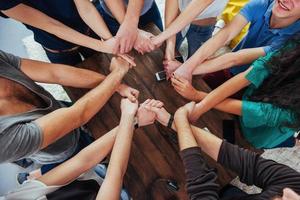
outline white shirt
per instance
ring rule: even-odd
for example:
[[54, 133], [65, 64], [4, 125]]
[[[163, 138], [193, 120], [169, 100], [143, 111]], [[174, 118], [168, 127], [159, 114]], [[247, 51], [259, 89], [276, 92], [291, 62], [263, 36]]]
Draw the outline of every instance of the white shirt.
[[[224, 9], [228, 2], [228, 0], [214, 0], [200, 15], [195, 18], [195, 20], [200, 19], [204, 19], [214, 17], [216, 17], [220, 15]], [[179, 8], [181, 12], [185, 9], [192, 0], [178, 0]]]

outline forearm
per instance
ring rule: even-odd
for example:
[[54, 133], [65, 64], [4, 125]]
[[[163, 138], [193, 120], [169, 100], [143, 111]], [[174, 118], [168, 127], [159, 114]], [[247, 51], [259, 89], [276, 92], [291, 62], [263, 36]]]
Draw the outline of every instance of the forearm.
[[97, 197], [97, 199], [109, 199], [116, 200], [120, 198], [120, 193], [122, 185], [124, 175], [126, 171], [129, 158], [132, 140], [133, 134], [133, 128], [134, 116], [123, 115], [123, 112], [122, 115], [119, 127], [117, 131], [118, 135], [115, 142], [111, 156], [105, 180], [101, 187]]
[[112, 1], [108, 0], [105, 0], [105, 3], [106, 5], [110, 10], [112, 14], [119, 23], [119, 24], [123, 24], [122, 23], [124, 20], [126, 13], [126, 7], [123, 0], [116, 0]]
[[110, 32], [103, 19], [93, 4], [88, 0], [76, 0], [73, 2], [75, 2], [77, 9], [81, 17], [86, 24], [100, 37], [106, 40], [112, 37], [112, 35]]
[[245, 75], [249, 72], [250, 68], [248, 70], [235, 76], [229, 80], [227, 81], [217, 88], [209, 93], [201, 102], [197, 103], [194, 110], [194, 114], [199, 117], [200, 116], [223, 101], [230, 96], [236, 93], [236, 92], [249, 85], [250, 83], [245, 77]]
[[175, 115], [175, 125], [177, 132], [178, 137], [179, 145], [181, 151], [188, 148], [195, 147], [197, 146], [197, 144], [192, 132], [189, 121], [188, 120], [186, 116], [179, 116]]
[[129, 23], [133, 23], [137, 26], [138, 26], [140, 15], [144, 5], [144, 0], [129, 0], [128, 6], [127, 7], [126, 14], [124, 20], [129, 21], [131, 22]]
[[99, 85], [105, 78], [105, 76], [99, 73], [89, 70], [70, 66], [61, 64], [55, 64], [26, 59], [22, 59], [21, 66], [21, 70], [29, 77], [33, 80], [37, 82], [49, 83], [58, 84], [65, 86], [69, 86], [77, 88], [93, 88]]
[[235, 52], [231, 52], [209, 60], [207, 60], [198, 65], [193, 72], [193, 75], [210, 73], [229, 68], [236, 66], [246, 65], [251, 63], [260, 57], [265, 55], [263, 48], [252, 48], [250, 49], [245, 49]]
[[234, 53], [229, 52], [231, 53], [227, 53], [218, 57], [207, 60], [198, 65], [197, 66], [193, 72], [193, 75], [198, 75], [207, 74], [226, 69], [233, 67], [235, 64], [235, 62]]
[[[164, 41], [179, 32], [186, 26], [192, 22], [206, 7], [211, 4], [213, 0], [207, 0], [203, 1], [197, 0], [193, 0], [177, 18], [175, 20], [174, 17], [176, 15], [170, 15], [170, 18], [169, 15], [167, 20], [166, 18], [166, 22], [173, 22], [169, 25], [165, 27], [167, 27], [167, 29], [159, 35], [157, 39], [158, 43], [160, 43]], [[174, 1], [167, 1], [166, 7], [171, 5], [168, 4], [175, 4]], [[178, 1], [176, 0], [177, 6], [177, 10], [179, 13], [178, 8]], [[171, 9], [170, 7], [170, 11], [172, 10], [174, 13], [175, 8]]]
[[81, 126], [82, 125], [89, 121], [104, 105], [112, 95], [117, 89], [118, 88], [123, 77], [125, 75], [124, 72], [119, 72], [121, 71], [117, 70], [109, 74], [102, 83], [82, 97], [71, 107], [69, 108], [74, 109], [75, 109], [78, 114], [80, 122]]
[[[226, 98], [220, 103], [213, 107], [216, 109], [220, 111], [224, 112], [241, 116], [242, 114], [242, 101], [240, 100], [235, 99], [231, 98]], [[208, 93], [200, 91], [197, 91], [196, 95], [195, 96], [195, 100], [193, 101], [199, 102], [203, 100], [208, 94]]]
[[35, 9], [23, 4], [19, 4], [19, 5], [13, 8], [2, 12], [6, 15], [16, 20], [40, 29], [52, 34], [66, 41], [76, 44], [80, 46], [84, 46], [98, 51], [100, 48], [99, 46], [101, 45], [100, 41], [96, 39], [87, 36], [68, 27], [62, 23], [54, 19]]
[[118, 126], [112, 130], [82, 150], [76, 155], [72, 158], [47, 173], [38, 179], [40, 181], [49, 186], [56, 185], [64, 185], [74, 180], [78, 177], [83, 173], [90, 169], [100, 162], [111, 150], [113, 146], [116, 136]]
[[191, 125], [192, 132], [198, 144], [198, 145], [202, 150], [204, 152], [216, 161], [218, 160], [219, 153], [221, 145], [223, 141], [222, 140], [211, 133], [208, 132], [195, 126]]

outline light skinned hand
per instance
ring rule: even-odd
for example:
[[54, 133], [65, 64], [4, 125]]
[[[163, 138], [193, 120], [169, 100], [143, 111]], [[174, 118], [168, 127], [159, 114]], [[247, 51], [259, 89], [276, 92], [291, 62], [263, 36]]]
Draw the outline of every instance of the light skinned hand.
[[132, 66], [124, 59], [120, 57], [113, 57], [110, 64], [110, 71], [120, 70], [121, 72], [125, 73], [129, 72], [128, 71]]
[[177, 119], [182, 118], [180, 117], [185, 117], [187, 118], [192, 114], [195, 107], [196, 103], [192, 101], [193, 102], [190, 102], [179, 108], [175, 113], [174, 118]]
[[174, 71], [182, 65], [182, 63], [174, 59], [175, 60], [165, 60], [163, 61], [164, 69], [167, 75], [167, 79], [170, 79], [171, 78]]
[[138, 110], [137, 115], [138, 120], [138, 124], [141, 128], [141, 126], [146, 126], [154, 123], [156, 115], [155, 113], [145, 108], [145, 106], [149, 101], [150, 103], [150, 99], [148, 99], [143, 103], [141, 104]]
[[123, 98], [121, 101], [121, 109], [122, 115], [126, 115], [135, 116], [136, 113], [138, 108], [138, 101], [132, 102], [127, 98]]
[[119, 53], [122, 54], [129, 53], [127, 52], [131, 51], [137, 38], [138, 34], [138, 29], [136, 24], [134, 23], [132, 23], [128, 20], [124, 20], [124, 21], [119, 28], [119, 29], [115, 37], [117, 38], [117, 43], [116, 43], [114, 48], [119, 50]]
[[132, 102], [138, 101], [137, 100], [139, 95], [139, 91], [125, 84], [121, 84], [117, 90], [118, 93], [123, 97], [127, 98]]
[[188, 71], [190, 70], [186, 69], [188, 68], [186, 67], [181, 66], [175, 70], [174, 74], [175, 74], [185, 79], [189, 82], [191, 83], [192, 81], [192, 73]]
[[138, 36], [136, 41], [135, 42], [134, 46], [135, 50], [142, 54], [142, 55], [146, 52], [150, 52], [154, 50], [155, 50], [155, 46], [152, 44], [151, 37], [155, 36], [151, 33], [139, 29], [138, 32]]
[[199, 91], [194, 88], [190, 82], [189, 82], [185, 79], [181, 77], [176, 74], [174, 74], [174, 75], [171, 79], [172, 85], [176, 91], [177, 92], [182, 96], [185, 98], [189, 100], [196, 101], [197, 99], [197, 95]]
[[162, 124], [162, 125], [167, 126], [170, 118], [171, 114], [167, 112], [165, 108], [163, 107], [163, 103], [157, 100], [153, 100], [153, 99], [149, 101], [144, 105], [146, 109], [155, 113], [156, 115], [156, 120]]

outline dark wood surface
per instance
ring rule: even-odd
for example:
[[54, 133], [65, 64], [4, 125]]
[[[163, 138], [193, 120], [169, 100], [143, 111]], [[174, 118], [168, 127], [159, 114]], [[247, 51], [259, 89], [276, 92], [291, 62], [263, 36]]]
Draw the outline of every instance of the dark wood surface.
[[[151, 187], [156, 183], [158, 179], [168, 179], [175, 180], [181, 189], [177, 193], [180, 199], [187, 199], [186, 193], [184, 187], [185, 182], [184, 169], [179, 154], [175, 134], [170, 130], [156, 123], [143, 128], [136, 129], [134, 137], [130, 159], [124, 182], [133, 198], [139, 200], [150, 199]], [[141, 103], [150, 98], [158, 99], [164, 102], [166, 109], [173, 114], [177, 108], [188, 102], [175, 92], [169, 82], [156, 82], [154, 74], [163, 69], [162, 63], [163, 53], [161, 49], [155, 51], [142, 56], [134, 52], [131, 55], [135, 57], [136, 67], [130, 71], [124, 78], [124, 82], [140, 91], [139, 102]], [[97, 115], [88, 123], [88, 127], [92, 132], [96, 138], [101, 136], [113, 128], [118, 125], [120, 117], [120, 101], [121, 97], [116, 93]], [[195, 125], [202, 128], [206, 127], [213, 133], [222, 138], [222, 119], [232, 119], [232, 116], [213, 110], [202, 116]], [[79, 67], [88, 69], [107, 74], [109, 73], [109, 65], [111, 56], [99, 53], [79, 64]], [[219, 182], [223, 185], [229, 182], [233, 175], [228, 173], [220, 166], [208, 158], [209, 163], [218, 168], [219, 178]], [[66, 89], [72, 100], [76, 100], [87, 92], [86, 90], [71, 88]], [[193, 79], [195, 87], [204, 91], [209, 91], [208, 87], [199, 76]], [[157, 33], [158, 31], [154, 26], [150, 27], [151, 32]], [[151, 199], [158, 199], [154, 197]]]

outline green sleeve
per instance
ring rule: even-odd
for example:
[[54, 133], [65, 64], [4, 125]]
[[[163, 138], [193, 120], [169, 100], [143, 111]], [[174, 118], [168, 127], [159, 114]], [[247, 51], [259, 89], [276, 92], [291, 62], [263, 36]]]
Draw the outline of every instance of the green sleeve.
[[250, 82], [257, 88], [258, 88], [269, 75], [269, 72], [267, 68], [266, 67], [267, 62], [269, 61], [274, 54], [273, 52], [268, 54], [264, 57], [261, 57], [255, 61], [252, 65], [252, 68], [246, 76], [246, 79]]
[[269, 103], [255, 102], [247, 101], [243, 100], [242, 103], [242, 117], [241, 117], [245, 127], [251, 128], [258, 127], [264, 125], [271, 127], [279, 127], [285, 123], [288, 122], [293, 122], [294, 117], [292, 113], [288, 110], [277, 107]]

